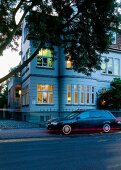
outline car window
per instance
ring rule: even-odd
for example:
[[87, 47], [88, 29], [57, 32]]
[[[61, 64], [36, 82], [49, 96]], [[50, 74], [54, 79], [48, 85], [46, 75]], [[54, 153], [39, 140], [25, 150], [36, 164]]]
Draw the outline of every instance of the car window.
[[64, 118], [68, 119], [72, 119], [79, 115], [79, 113], [75, 112], [73, 112], [73, 113], [66, 116]]
[[96, 110], [98, 111], [90, 111], [89, 114], [90, 112], [90, 117], [94, 118], [98, 118], [102, 116], [100, 111]]
[[114, 118], [114, 116], [112, 115], [113, 114], [108, 111], [102, 111], [102, 116], [106, 118]]
[[89, 114], [89, 112], [85, 112], [81, 113], [78, 117], [80, 117], [80, 119], [85, 119], [90, 117]]
[[95, 118], [100, 118], [98, 117], [102, 118], [100, 117], [105, 118], [114, 118], [114, 116], [112, 115], [113, 114], [108, 111], [104, 110], [93, 110], [95, 111], [90, 111], [90, 117]]

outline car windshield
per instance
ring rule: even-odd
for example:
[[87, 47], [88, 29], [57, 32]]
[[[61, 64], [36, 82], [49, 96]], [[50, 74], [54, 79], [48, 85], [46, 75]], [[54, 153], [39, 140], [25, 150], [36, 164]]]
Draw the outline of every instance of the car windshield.
[[75, 112], [74, 112], [70, 114], [64, 117], [64, 118], [68, 119], [72, 119], [79, 115], [79, 113]]

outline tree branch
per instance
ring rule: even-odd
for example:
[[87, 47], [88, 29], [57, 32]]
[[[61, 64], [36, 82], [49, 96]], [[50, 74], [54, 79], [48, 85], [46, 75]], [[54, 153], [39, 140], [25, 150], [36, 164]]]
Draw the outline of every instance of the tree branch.
[[29, 64], [29, 62], [31, 62], [38, 53], [41, 46], [41, 44], [39, 44], [38, 48], [34, 51], [32, 55], [25, 61], [24, 62], [22, 65], [16, 66], [18, 67], [12, 70], [12, 71], [2, 78], [0, 79], [0, 83], [4, 82], [5, 81], [11, 77], [16, 73], [22, 71], [23, 68]]

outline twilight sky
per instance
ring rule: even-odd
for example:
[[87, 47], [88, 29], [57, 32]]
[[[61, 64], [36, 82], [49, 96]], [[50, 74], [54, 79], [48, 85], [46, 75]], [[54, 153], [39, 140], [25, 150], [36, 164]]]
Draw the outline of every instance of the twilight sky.
[[17, 52], [13, 51], [12, 51], [9, 49], [5, 50], [2, 57], [1, 55], [0, 58], [0, 78], [1, 78], [7, 74], [9, 73], [10, 68], [12, 68], [16, 66], [20, 63], [21, 56], [19, 54], [20, 50], [20, 46]]
[[[21, 49], [20, 45], [17, 52], [15, 51], [11, 51], [11, 49], [7, 49], [4, 51], [3, 56], [0, 56], [0, 78], [1, 78], [9, 73], [10, 68], [12, 68], [16, 66], [20, 63], [21, 57], [19, 54], [19, 53]], [[22, 13], [22, 11], [20, 14], [19, 10], [16, 16], [16, 23], [18, 23], [21, 17]], [[21, 39], [20, 37], [19, 44], [21, 44]]]

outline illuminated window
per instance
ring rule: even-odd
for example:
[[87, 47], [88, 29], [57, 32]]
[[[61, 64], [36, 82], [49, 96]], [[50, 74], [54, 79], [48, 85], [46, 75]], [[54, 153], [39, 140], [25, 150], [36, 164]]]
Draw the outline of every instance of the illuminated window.
[[66, 64], [66, 68], [72, 68], [72, 66], [71, 57], [69, 56], [67, 56]]
[[47, 103], [52, 104], [53, 102], [53, 86], [52, 85], [44, 84], [38, 84], [37, 87], [37, 103]]
[[77, 104], [78, 102], [78, 85], [74, 85], [74, 104]]
[[53, 66], [53, 51], [49, 49], [41, 49], [38, 54], [37, 59], [37, 65], [43, 67], [48, 67], [52, 68]]
[[84, 104], [84, 87], [85, 86], [81, 85], [81, 104]]
[[67, 85], [67, 103], [70, 104], [71, 104], [71, 85]]

